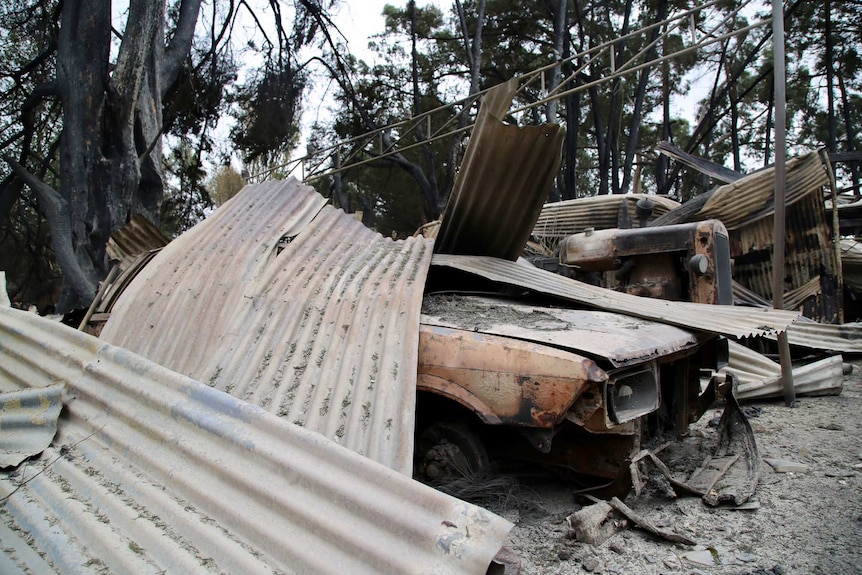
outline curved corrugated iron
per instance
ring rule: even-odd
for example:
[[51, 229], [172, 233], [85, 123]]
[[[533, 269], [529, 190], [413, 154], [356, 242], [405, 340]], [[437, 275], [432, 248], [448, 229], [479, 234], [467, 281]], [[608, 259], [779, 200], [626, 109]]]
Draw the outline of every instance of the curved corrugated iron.
[[66, 381], [72, 395], [52, 446], [38, 459], [19, 467], [17, 477], [0, 472], [0, 496], [4, 504], [0, 527], [3, 573], [217, 573], [484, 574], [512, 524], [482, 509], [447, 496], [263, 410], [165, 368], [131, 352], [36, 315], [6, 308], [0, 310], [0, 390], [26, 389], [59, 380]]
[[678, 207], [679, 203], [667, 197], [643, 194], [631, 194], [621, 195], [610, 195], [594, 196], [545, 204], [532, 232], [534, 236], [542, 238], [560, 238], [582, 232], [588, 228], [605, 229], [618, 227], [618, 218], [622, 201], [627, 202], [629, 215], [633, 226], [638, 227], [636, 208], [637, 201], [642, 198], [650, 199], [654, 204], [653, 215], [648, 219], [650, 221]]
[[131, 219], [128, 224], [110, 236], [106, 249], [110, 259], [123, 262], [124, 267], [141, 253], [162, 248], [169, 243], [168, 239], [164, 236], [158, 228], [142, 215], [136, 214]]
[[432, 261], [432, 265], [445, 266], [472, 273], [493, 281], [516, 286], [559, 297], [591, 307], [662, 322], [681, 327], [726, 335], [737, 338], [764, 335], [785, 330], [790, 323], [798, 317], [798, 313], [781, 310], [742, 308], [662, 300], [635, 296], [590, 285], [539, 269], [528, 264], [486, 257], [441, 255], [437, 254]]
[[16, 466], [27, 458], [42, 452], [53, 440], [57, 427], [57, 419], [62, 408], [61, 394], [66, 386], [62, 382], [48, 386], [32, 389], [19, 390], [0, 393], [0, 467]]
[[559, 168], [565, 130], [557, 124], [521, 127], [501, 122], [517, 88], [517, 81], [510, 81], [494, 88], [486, 94], [440, 226], [434, 248], [435, 253], [484, 255], [516, 260], [522, 252]]
[[[781, 366], [765, 356], [734, 342], [729, 342], [729, 365], [722, 369], [720, 373], [733, 373], [738, 379], [737, 398], [741, 400], [772, 397], [782, 397], [784, 392], [783, 387]], [[843, 358], [837, 355], [793, 368], [793, 383], [797, 395], [831, 395], [840, 393], [843, 386]]]
[[431, 241], [420, 237], [396, 242], [368, 229], [353, 218], [327, 205], [315, 191], [294, 181], [248, 187], [201, 224], [165, 248], [120, 297], [101, 336], [168, 367], [260, 406], [406, 474], [411, 473], [419, 314], [423, 287], [431, 254]]
[[[720, 219], [730, 231], [773, 214], [774, 210], [774, 192], [775, 176], [774, 167], [770, 167], [718, 188], [714, 192], [697, 215], [695, 219]], [[818, 152], [812, 152], [790, 160], [786, 163], [786, 206], [790, 206], [809, 194], [818, 192], [829, 182], [827, 171]]]

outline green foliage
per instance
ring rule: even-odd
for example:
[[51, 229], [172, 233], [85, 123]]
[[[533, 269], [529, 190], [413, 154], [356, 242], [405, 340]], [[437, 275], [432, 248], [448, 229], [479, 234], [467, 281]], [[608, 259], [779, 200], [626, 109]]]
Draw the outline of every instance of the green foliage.
[[174, 147], [166, 160], [166, 168], [171, 175], [162, 206], [160, 230], [169, 238], [175, 238], [203, 219], [214, 206], [213, 200], [210, 196], [205, 183], [206, 175], [200, 153], [187, 143], [182, 143]]

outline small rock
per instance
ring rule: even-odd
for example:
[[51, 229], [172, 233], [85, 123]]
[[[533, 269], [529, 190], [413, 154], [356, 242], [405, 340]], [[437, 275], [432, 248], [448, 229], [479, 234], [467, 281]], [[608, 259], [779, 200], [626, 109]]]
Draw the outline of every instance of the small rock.
[[841, 478], [854, 477], [855, 473], [849, 470], [832, 470], [824, 472], [825, 477], [837, 478]]
[[796, 472], [803, 473], [808, 471], [808, 466], [804, 464], [790, 460], [774, 458], [764, 458], [764, 461], [772, 467], [776, 473], [783, 473]]
[[833, 422], [828, 424], [817, 424], [817, 427], [821, 429], [836, 431], [844, 431], [844, 427]]
[[664, 565], [672, 569], [679, 567], [680, 565], [679, 559], [676, 556], [672, 555], [663, 559]]
[[571, 557], [571, 553], [569, 550], [565, 549], [561, 549], [559, 550], [558, 551], [558, 558], [563, 561], [569, 560]]
[[757, 559], [757, 557], [751, 554], [745, 553], [736, 554], [736, 559], [742, 562], [747, 563], [755, 562]]
[[625, 547], [623, 543], [618, 541], [611, 541], [608, 546], [610, 550], [618, 554], [623, 555], [625, 552]]
[[711, 567], [716, 565], [716, 562], [712, 553], [710, 550], [700, 550], [698, 551], [691, 551], [684, 554], [681, 556], [686, 560], [697, 564]]
[[589, 571], [587, 572], [592, 572], [596, 571], [599, 567], [600, 563], [598, 559], [594, 557], [589, 557], [581, 564], [584, 570]]
[[[645, 559], [647, 563], [652, 565], [656, 564], [658, 560], [654, 556], [648, 555], [645, 558]], [[862, 515], [861, 514], [858, 521], [862, 521]]]

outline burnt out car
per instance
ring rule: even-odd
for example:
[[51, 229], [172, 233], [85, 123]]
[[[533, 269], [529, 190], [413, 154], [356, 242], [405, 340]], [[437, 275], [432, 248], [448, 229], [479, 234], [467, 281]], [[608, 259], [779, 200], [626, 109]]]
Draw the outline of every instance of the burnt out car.
[[446, 292], [425, 294], [419, 339], [417, 434], [414, 462], [417, 476], [431, 482], [447, 480], [447, 476], [480, 471], [488, 464], [488, 449], [500, 452], [507, 458], [535, 461], [565, 474], [614, 480], [626, 470], [626, 461], [639, 451], [644, 439], [667, 432], [682, 433], [714, 401], [714, 387], [701, 385], [703, 370], [718, 369], [726, 352], [726, 339], [615, 313], [566, 307], [535, 297]]

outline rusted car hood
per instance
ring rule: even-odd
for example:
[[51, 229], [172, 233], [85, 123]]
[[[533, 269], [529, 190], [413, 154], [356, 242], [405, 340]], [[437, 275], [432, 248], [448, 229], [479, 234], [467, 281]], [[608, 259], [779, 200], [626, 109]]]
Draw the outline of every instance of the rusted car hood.
[[530, 306], [514, 301], [482, 297], [445, 294], [425, 296], [421, 324], [449, 327], [503, 336], [555, 346], [607, 361], [616, 368], [653, 359], [694, 347], [699, 344], [695, 334], [677, 327], [613, 313], [598, 311]]

